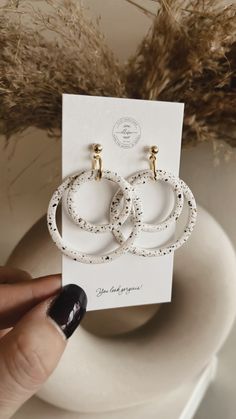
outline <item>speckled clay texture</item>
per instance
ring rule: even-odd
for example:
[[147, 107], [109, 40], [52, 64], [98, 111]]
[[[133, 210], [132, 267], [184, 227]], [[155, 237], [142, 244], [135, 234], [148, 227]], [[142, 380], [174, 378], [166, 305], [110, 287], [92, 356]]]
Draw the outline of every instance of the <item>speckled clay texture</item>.
[[[96, 264], [109, 262], [125, 253], [130, 252], [136, 255], [146, 257], [164, 256], [173, 252], [179, 248], [187, 241], [191, 234], [195, 225], [197, 216], [197, 209], [194, 197], [190, 189], [183, 180], [164, 170], [158, 170], [156, 182], [161, 181], [170, 184], [175, 194], [175, 205], [171, 212], [166, 219], [157, 225], [145, 223], [143, 223], [142, 218], [143, 212], [140, 198], [134, 190], [137, 185], [144, 184], [151, 179], [153, 179], [153, 172], [150, 170], [141, 171], [130, 177], [127, 181], [116, 173], [109, 171], [103, 171], [103, 178], [116, 183], [119, 188], [112, 200], [110, 208], [110, 223], [101, 225], [95, 225], [84, 220], [78, 213], [75, 204], [74, 198], [79, 189], [82, 184], [96, 179], [96, 170], [89, 170], [68, 177], [59, 187], [54, 193], [49, 203], [47, 219], [49, 231], [54, 242], [61, 252], [76, 261], [91, 264]], [[56, 223], [56, 215], [57, 207], [64, 195], [67, 194], [66, 204], [66, 210], [73, 221], [83, 230], [95, 233], [101, 233], [107, 231], [112, 232], [121, 246], [109, 253], [101, 255], [95, 255], [84, 253], [73, 248], [63, 240], [58, 230]], [[174, 222], [178, 220], [183, 208], [184, 200], [188, 203], [188, 220], [182, 235], [175, 241], [164, 246], [150, 249], [138, 247], [134, 245], [135, 240], [141, 231], [156, 232], [166, 229]], [[127, 239], [122, 232], [122, 226], [131, 213], [133, 228]], [[120, 209], [123, 197], [123, 207]]]
[[[197, 213], [197, 209], [195, 199], [190, 189], [183, 180], [180, 180], [170, 173], [165, 171], [159, 170], [157, 172], [157, 179], [162, 180], [166, 182], [171, 184], [174, 189], [176, 193], [180, 186], [181, 190], [181, 195], [183, 195], [187, 203], [189, 212], [188, 215], [188, 220], [183, 233], [177, 240], [171, 243], [164, 246], [153, 249], [149, 249], [138, 247], [133, 245], [130, 249], [130, 252], [136, 255], [146, 257], [150, 257], [163, 256], [169, 254], [173, 252], [179, 248], [187, 241], [191, 234], [196, 223]], [[177, 203], [177, 205], [170, 215], [162, 224], [166, 229], [173, 220], [173, 215], [175, 212], [175, 220], [177, 221], [181, 212], [181, 210], [179, 214], [179, 208], [183, 209]], [[139, 179], [138, 183], [145, 182], [148, 177], [147, 171], [143, 171], [145, 172], [140, 172], [131, 178]], [[120, 228], [118, 229], [114, 229], [113, 233], [118, 241], [122, 244], [125, 239], [124, 235]], [[111, 205], [111, 219], [116, 210], [119, 206], [119, 202], [121, 198], [120, 195], [118, 200], [116, 196]], [[149, 177], [152, 176], [152, 171], [149, 171]], [[143, 232], [145, 229], [146, 224], [143, 224]], [[151, 229], [148, 231], [153, 231], [151, 224]], [[176, 215], [177, 210], [178, 216]]]
[[[135, 216], [132, 230], [127, 239], [122, 241], [121, 246], [109, 253], [101, 255], [95, 255], [84, 253], [73, 248], [63, 240], [58, 230], [56, 222], [56, 214], [57, 208], [65, 193], [67, 193], [79, 176], [83, 176], [84, 181], [89, 181], [91, 176], [95, 177], [97, 172], [92, 170], [67, 177], [53, 194], [49, 204], [47, 216], [48, 229], [53, 241], [61, 252], [75, 261], [90, 264], [97, 264], [110, 262], [123, 254], [128, 252], [142, 229], [142, 207], [140, 198], [133, 193], [133, 189], [130, 185], [126, 191], [129, 191], [129, 197], [134, 206]], [[110, 177], [116, 178], [116, 174], [107, 171]], [[125, 179], [123, 185], [125, 184]], [[117, 229], [118, 233], [119, 229]]]
[[[181, 184], [180, 183], [180, 179], [176, 177], [172, 174], [166, 171], [162, 170], [157, 170], [157, 177], [155, 181], [153, 178], [153, 173], [150, 169], [145, 171], [141, 171], [129, 177], [127, 180], [129, 184], [136, 188], [139, 184], [145, 184], [151, 180], [157, 183], [161, 180], [166, 183], [170, 184], [175, 194], [175, 204], [173, 209], [166, 219], [161, 222], [157, 224], [151, 224], [143, 222], [143, 231], [148, 232], [157, 232], [165, 230], [167, 228], [174, 222], [178, 219], [182, 211], [184, 202], [184, 197]], [[110, 210], [113, 215], [117, 217], [119, 215], [120, 207], [120, 203], [122, 196], [122, 191], [117, 191], [112, 201], [111, 205]]]
[[107, 232], [111, 232], [115, 228], [117, 228], [125, 222], [130, 214], [132, 205], [132, 200], [131, 196], [132, 192], [132, 188], [130, 184], [124, 178], [120, 176], [116, 173], [106, 170], [102, 171], [102, 178], [116, 183], [124, 200], [123, 207], [120, 212], [116, 211], [113, 218], [111, 223], [99, 225], [93, 224], [83, 219], [78, 212], [75, 201], [75, 197], [79, 190], [80, 186], [86, 182], [93, 181], [96, 179], [96, 172], [93, 170], [89, 171], [83, 172], [77, 177], [76, 177], [68, 191], [67, 200], [67, 210], [74, 223], [78, 225], [82, 229], [89, 232], [96, 233]]

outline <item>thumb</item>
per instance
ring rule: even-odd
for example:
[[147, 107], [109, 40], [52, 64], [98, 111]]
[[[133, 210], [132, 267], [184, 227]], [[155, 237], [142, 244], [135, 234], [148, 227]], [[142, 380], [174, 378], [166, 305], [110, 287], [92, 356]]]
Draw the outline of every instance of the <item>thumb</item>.
[[69, 285], [62, 288], [61, 292], [53, 299], [49, 299], [38, 305], [24, 316], [11, 332], [10, 332], [0, 340], [0, 419], [7, 419], [11, 417], [19, 407], [37, 391], [43, 383], [50, 375], [55, 368], [66, 346], [66, 340], [70, 337], [77, 327], [86, 311], [87, 299], [85, 292], [79, 287], [75, 285]]

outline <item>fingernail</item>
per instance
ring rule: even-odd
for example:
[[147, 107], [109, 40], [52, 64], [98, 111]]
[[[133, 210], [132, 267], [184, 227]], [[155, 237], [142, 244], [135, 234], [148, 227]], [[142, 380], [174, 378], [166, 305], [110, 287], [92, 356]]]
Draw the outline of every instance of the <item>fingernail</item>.
[[47, 312], [48, 316], [52, 318], [57, 324], [63, 332], [67, 339], [71, 336], [79, 325], [82, 319], [86, 312], [87, 302], [87, 297], [85, 291], [80, 287], [74, 284], [70, 284], [63, 287], [60, 293], [52, 302]]

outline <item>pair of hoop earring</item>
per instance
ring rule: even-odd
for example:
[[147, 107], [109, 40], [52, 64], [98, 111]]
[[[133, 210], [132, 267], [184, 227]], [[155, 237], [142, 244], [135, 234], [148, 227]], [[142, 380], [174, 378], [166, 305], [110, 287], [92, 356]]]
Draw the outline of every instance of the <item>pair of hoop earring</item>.
[[[47, 215], [47, 221], [49, 232], [54, 242], [61, 252], [75, 261], [90, 264], [96, 264], [109, 262], [124, 254], [129, 252], [135, 255], [146, 257], [152, 257], [163, 256], [171, 253], [178, 249], [187, 241], [191, 234], [195, 225], [197, 216], [197, 209], [195, 199], [190, 189], [183, 180], [164, 170], [157, 169], [156, 164], [157, 160], [158, 146], [151, 146], [150, 165], [150, 169], [138, 172], [126, 179], [116, 173], [109, 170], [103, 170], [101, 156], [102, 146], [96, 143], [93, 147], [92, 169], [90, 170], [79, 172], [66, 178], [53, 194], [49, 204]], [[56, 222], [56, 216], [57, 208], [61, 200], [66, 207], [67, 213], [74, 223], [82, 230], [95, 233], [111, 232], [119, 243], [119, 247], [112, 251], [106, 254], [98, 255], [88, 254], [73, 248], [63, 240], [58, 230]], [[106, 224], [94, 224], [89, 222], [82, 218], [77, 209], [75, 203], [75, 196], [82, 184], [91, 181], [105, 179], [117, 184], [118, 189], [111, 202], [110, 209], [110, 222]], [[166, 219], [157, 224], [149, 224], [143, 222], [143, 212], [141, 200], [137, 194], [136, 189], [139, 184], [144, 184], [151, 179], [156, 182], [163, 181], [171, 186], [175, 195], [175, 202], [174, 207]], [[177, 221], [182, 211], [184, 204], [186, 200], [188, 207], [188, 219], [182, 235], [178, 239], [171, 243], [160, 247], [149, 249], [136, 246], [134, 242], [142, 231], [151, 232], [159, 232], [164, 230]], [[122, 227], [129, 216], [132, 220], [132, 229], [128, 237], [123, 234]]]

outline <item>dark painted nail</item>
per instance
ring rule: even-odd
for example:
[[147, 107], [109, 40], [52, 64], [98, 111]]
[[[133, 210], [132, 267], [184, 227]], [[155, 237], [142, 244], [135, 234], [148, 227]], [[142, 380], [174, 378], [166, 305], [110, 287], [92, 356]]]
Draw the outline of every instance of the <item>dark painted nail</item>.
[[49, 308], [47, 313], [58, 325], [61, 329], [65, 335], [67, 339], [71, 336], [79, 325], [82, 319], [86, 312], [87, 302], [87, 297], [85, 291], [80, 287], [74, 284], [70, 284], [63, 287], [60, 293], [52, 302]]

